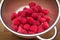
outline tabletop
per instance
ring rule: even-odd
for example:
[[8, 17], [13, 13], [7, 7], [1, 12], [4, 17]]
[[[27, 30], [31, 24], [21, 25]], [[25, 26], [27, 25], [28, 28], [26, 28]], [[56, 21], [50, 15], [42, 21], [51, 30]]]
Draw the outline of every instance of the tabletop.
[[[37, 38], [27, 39], [19, 37], [15, 35], [6, 29], [1, 22], [0, 20], [0, 40], [39, 40]], [[57, 24], [56, 24], [58, 31], [58, 33], [54, 40], [60, 40], [60, 18]], [[45, 38], [49, 38], [50, 37], [54, 34], [54, 30], [53, 29], [48, 32], [42, 35], [41, 36]], [[46, 36], [46, 34], [47, 34], [47, 35]], [[60, 0], [59, 0], [59, 1], [60, 1]]]

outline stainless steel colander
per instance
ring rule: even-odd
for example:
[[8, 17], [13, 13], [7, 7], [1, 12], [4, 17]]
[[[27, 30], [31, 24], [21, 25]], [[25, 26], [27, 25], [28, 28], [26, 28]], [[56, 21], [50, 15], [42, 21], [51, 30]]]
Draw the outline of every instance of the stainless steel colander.
[[[25, 38], [32, 38], [37, 37], [39, 39], [43, 40], [45, 38], [41, 38], [39, 35], [43, 34], [47, 32], [53, 28], [55, 29], [55, 34], [53, 35], [54, 36], [48, 39], [51, 40], [56, 36], [57, 32], [56, 26], [55, 26], [58, 21], [59, 17], [59, 4], [58, 0], [2, 0], [1, 5], [1, 21], [6, 28], [11, 32], [18, 36]], [[46, 30], [40, 33], [28, 35], [29, 34], [21, 34], [14, 31], [10, 29], [11, 23], [11, 19], [10, 19], [12, 12], [18, 12], [16, 11], [21, 9], [20, 8], [28, 5], [29, 3], [30, 2], [32, 1], [40, 5], [44, 8], [48, 9], [50, 13], [46, 16], [50, 16], [51, 18], [51, 22], [49, 23], [50, 27]]]

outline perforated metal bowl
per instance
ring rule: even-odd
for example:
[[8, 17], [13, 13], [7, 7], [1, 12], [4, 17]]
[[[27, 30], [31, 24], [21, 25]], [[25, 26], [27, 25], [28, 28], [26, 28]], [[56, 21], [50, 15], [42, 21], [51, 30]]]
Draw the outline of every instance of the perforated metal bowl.
[[[1, 3], [1, 21], [6, 28], [11, 32], [19, 36], [26, 38], [34, 38], [36, 36], [39, 38], [38, 36], [47, 32], [53, 28], [56, 24], [59, 18], [59, 5], [58, 0], [3, 0]], [[31, 2], [32, 1], [40, 5], [44, 8], [48, 9], [49, 10], [49, 14], [46, 16], [50, 16], [51, 18], [51, 22], [49, 23], [50, 27], [46, 30], [40, 33], [28, 35], [29, 34], [21, 34], [14, 31], [10, 29], [11, 23], [11, 19], [10, 19], [12, 12], [16, 12], [19, 8], [25, 6], [29, 4], [29, 2]]]

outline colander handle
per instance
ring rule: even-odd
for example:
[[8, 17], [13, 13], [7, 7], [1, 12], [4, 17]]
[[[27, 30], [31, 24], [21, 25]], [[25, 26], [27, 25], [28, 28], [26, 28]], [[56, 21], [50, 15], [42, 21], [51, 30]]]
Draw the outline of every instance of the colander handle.
[[45, 39], [39, 36], [35, 36], [40, 40], [50, 40], [54, 39], [57, 34], [57, 30], [56, 26], [54, 27], [55, 33], [54, 34], [51, 38], [47, 39]]

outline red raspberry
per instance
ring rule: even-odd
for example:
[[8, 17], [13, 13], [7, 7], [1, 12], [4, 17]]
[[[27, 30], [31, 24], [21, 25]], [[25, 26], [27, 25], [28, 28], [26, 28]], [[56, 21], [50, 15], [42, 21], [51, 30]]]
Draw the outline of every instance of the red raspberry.
[[43, 17], [45, 18], [47, 22], [50, 22], [51, 18], [50, 20], [50, 17], [46, 16]]
[[27, 33], [31, 34], [35, 34], [35, 32], [30, 31]]
[[44, 29], [45, 29], [49, 28], [49, 24], [46, 22], [45, 21], [42, 25]]
[[34, 2], [30, 2], [29, 4], [30, 8], [35, 6], [36, 4]]
[[25, 12], [27, 16], [30, 16], [33, 12], [34, 11], [30, 8], [23, 11]]
[[23, 27], [23, 24], [18, 25], [22, 27]]
[[20, 16], [21, 16], [22, 12], [23, 11], [19, 11], [17, 15]]
[[12, 24], [17, 25], [21, 24], [20, 23], [20, 19], [19, 18], [15, 18], [12, 22]]
[[42, 26], [40, 26], [42, 25], [38, 26], [38, 32], [43, 32], [44, 30]]
[[41, 13], [42, 9], [40, 5], [36, 5], [36, 7], [38, 10], [39, 13], [40, 11]]
[[41, 20], [41, 24], [42, 22], [46, 22], [46, 19], [45, 18], [41, 18], [40, 22]]
[[49, 11], [45, 9], [43, 9], [42, 11], [46, 16], [49, 12]]
[[39, 26], [40, 24], [40, 22], [39, 21], [35, 21], [34, 24], [35, 25]]
[[26, 24], [22, 27], [26, 30], [29, 30], [30, 29], [30, 25], [28, 24]]
[[38, 18], [39, 23], [40, 21], [41, 23], [46, 21], [46, 19], [41, 17], [40, 15]]
[[31, 7], [31, 9], [32, 9], [34, 13], [38, 13], [38, 9], [35, 7]]
[[12, 30], [17, 31], [18, 30], [18, 26], [12, 25], [12, 28], [11, 26]]
[[17, 16], [17, 14], [16, 13], [12, 13], [11, 18], [11, 20], [15, 19]]
[[27, 17], [27, 22], [30, 24], [32, 24], [36, 21], [31, 17]]
[[24, 7], [23, 10], [24, 11], [28, 9], [29, 8]]
[[32, 15], [33, 11], [30, 7], [29, 9], [29, 13], [31, 13]]
[[43, 14], [45, 13], [43, 13], [38, 14], [42, 17], [46, 16]]
[[20, 22], [22, 17], [21, 16], [17, 17], [20, 19]]
[[24, 30], [21, 26], [19, 27], [17, 32], [25, 34], [27, 34], [27, 32], [28, 31]]
[[36, 25], [32, 25], [30, 29], [30, 31], [32, 31], [36, 33], [37, 31], [37, 26]]
[[38, 21], [40, 22], [42, 17], [40, 16], [38, 16]]
[[22, 17], [21, 19], [21, 23], [24, 24], [27, 22], [26, 18]]
[[32, 16], [35, 20], [36, 19], [38, 18], [38, 13], [33, 13]]
[[23, 11], [22, 10], [21, 17], [26, 17], [26, 13]]

